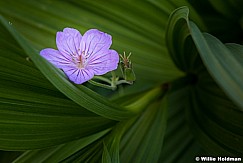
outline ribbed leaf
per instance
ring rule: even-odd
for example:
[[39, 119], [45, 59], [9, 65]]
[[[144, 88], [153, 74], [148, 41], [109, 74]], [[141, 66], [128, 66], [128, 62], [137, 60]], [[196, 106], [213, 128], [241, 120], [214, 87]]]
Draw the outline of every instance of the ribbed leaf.
[[129, 120], [124, 122], [121, 122], [118, 124], [116, 126], [110, 134], [110, 135], [107, 136], [104, 141], [104, 148], [102, 156], [102, 162], [104, 163], [109, 162], [116, 163], [120, 163], [120, 142], [122, 137], [126, 131], [132, 124], [133, 123], [135, 118], [133, 118]]
[[[90, 112], [71, 101], [51, 87], [47, 87], [44, 84], [42, 88], [38, 84], [42, 82], [35, 83], [31, 82], [23, 83], [27, 80], [22, 80], [15, 75], [8, 79], [3, 79], [7, 74], [1, 76], [0, 83], [0, 137], [0, 149], [17, 150], [41, 148], [56, 145], [75, 140], [110, 127], [112, 126], [112, 122], [104, 118], [102, 118]], [[35, 77], [30, 76], [28, 81], [36, 81]], [[5, 72], [9, 72], [8, 68]], [[31, 85], [26, 84], [31, 83]], [[43, 83], [45, 83], [45, 79]]]
[[110, 130], [108, 130], [95, 134], [88, 137], [85, 137], [79, 140], [74, 141], [66, 144], [60, 145], [59, 146], [47, 149], [39, 150], [28, 151], [23, 154], [14, 161], [16, 163], [35, 162], [60, 162], [76, 152], [80, 150], [91, 143], [98, 139], [109, 131]]
[[165, 133], [167, 118], [167, 99], [168, 98], [164, 97], [161, 103], [157, 101], [150, 105], [142, 115], [138, 117], [131, 127], [127, 131], [122, 139], [121, 144], [121, 162], [157, 162], [159, 158], [161, 149], [163, 144], [163, 141]]
[[109, 139], [104, 142], [104, 150], [102, 156], [102, 163], [110, 163], [108, 162], [115, 163], [119, 163], [120, 161], [119, 150], [120, 144], [120, 140], [123, 133], [123, 128], [119, 126], [118, 124], [114, 130], [113, 128], [113, 133], [108, 137], [105, 139]]
[[169, 93], [168, 98], [168, 114], [167, 127], [164, 142], [159, 161], [157, 162], [162, 162], [171, 163], [178, 162], [183, 163], [188, 162], [194, 162], [194, 157], [202, 155], [201, 150], [199, 143], [197, 143], [193, 137], [189, 128], [189, 124], [187, 122], [187, 117], [185, 113], [186, 106], [188, 99], [188, 81], [191, 81], [186, 78], [182, 78], [172, 83], [172, 87]]
[[[206, 151], [210, 154], [215, 155], [219, 155], [242, 156], [242, 135], [242, 117], [243, 115], [241, 111], [237, 111], [231, 101], [229, 101], [223, 92], [216, 84], [211, 84], [213, 83], [211, 78], [208, 74], [207, 78], [210, 79], [206, 81], [202, 81], [202, 84], [198, 87], [191, 89], [191, 99], [188, 106], [189, 110], [189, 118], [191, 122], [190, 124], [193, 128], [193, 132], [201, 143]], [[205, 84], [210, 84], [210, 88]], [[217, 92], [217, 94], [212, 94], [213, 92]]]
[[[173, 59], [177, 64], [178, 67], [187, 73], [187, 75], [183, 81], [189, 88], [189, 93], [184, 91], [184, 96], [188, 98], [184, 104], [184, 107], [188, 109], [188, 115], [189, 123], [193, 132], [203, 146], [209, 154], [218, 155], [232, 155], [237, 156], [242, 155], [242, 121], [243, 115], [240, 110], [242, 105], [242, 95], [243, 89], [240, 81], [242, 74], [241, 50], [241, 45], [224, 45], [214, 37], [208, 34], [202, 34], [196, 25], [188, 19], [189, 9], [184, 7], [178, 9], [171, 15], [168, 26], [167, 37], [168, 47]], [[180, 83], [174, 83], [175, 90], [179, 88]], [[238, 106], [238, 107], [229, 99], [230, 97]], [[212, 77], [208, 74], [207, 69], [211, 73]], [[177, 105], [175, 102], [170, 105]], [[214, 82], [216, 81], [219, 85], [219, 86]], [[211, 78], [215, 78], [215, 81]], [[179, 94], [178, 90], [176, 94]]]
[[197, 29], [196, 25], [190, 22], [191, 31], [193, 39], [196, 45], [200, 55], [209, 71], [222, 88], [229, 96], [241, 109], [243, 112], [243, 84], [242, 80], [243, 72], [243, 54], [241, 53], [243, 46], [239, 45], [230, 48], [236, 50], [231, 50], [223, 44], [216, 38], [208, 34], [202, 35], [198, 28]]
[[104, 148], [102, 156], [102, 163], [112, 163], [112, 161], [110, 160], [112, 160], [109, 152], [105, 144], [104, 143]]

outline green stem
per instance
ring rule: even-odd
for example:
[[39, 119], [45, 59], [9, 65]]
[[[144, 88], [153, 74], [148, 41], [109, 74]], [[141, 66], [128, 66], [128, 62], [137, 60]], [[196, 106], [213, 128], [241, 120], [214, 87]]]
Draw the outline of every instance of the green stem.
[[95, 76], [91, 79], [95, 79], [103, 81], [109, 84], [113, 83], [112, 82], [112, 81], [102, 76]]
[[112, 76], [111, 81], [111, 86], [117, 88], [118, 83], [117, 85], [117, 83], [118, 79], [115, 73], [115, 71], [111, 71]]
[[107, 85], [105, 84], [99, 83], [95, 81], [91, 80], [88, 81], [88, 82], [93, 85], [97, 86], [108, 89], [115, 90], [116, 88], [117, 87]]
[[[119, 80], [119, 77], [116, 76], [115, 71], [111, 71], [111, 76], [112, 74], [111, 80], [101, 76], [94, 76], [91, 81], [90, 79], [88, 82], [93, 85], [108, 89], [115, 90], [117, 87], [117, 85], [124, 84], [132, 84], [132, 83], [125, 80]], [[107, 84], [103, 84], [97, 81], [93, 81], [95, 80], [98, 80], [104, 82], [108, 83]]]
[[132, 84], [132, 83], [125, 80], [118, 80], [116, 83], [116, 85], [125, 84]]

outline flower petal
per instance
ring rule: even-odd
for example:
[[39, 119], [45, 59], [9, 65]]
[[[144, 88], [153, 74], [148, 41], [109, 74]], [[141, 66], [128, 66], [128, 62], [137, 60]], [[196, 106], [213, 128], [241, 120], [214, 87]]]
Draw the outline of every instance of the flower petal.
[[107, 34], [96, 29], [90, 29], [84, 34], [81, 43], [81, 49], [83, 53], [84, 51], [84, 57], [87, 58], [97, 53], [103, 53], [103, 52], [108, 50], [110, 47], [112, 43], [112, 39], [110, 35]]
[[117, 69], [119, 61], [119, 57], [118, 53], [114, 50], [107, 50], [106, 52], [93, 55], [89, 60], [87, 66], [88, 69], [93, 69], [95, 75], [102, 75], [110, 71]]
[[45, 48], [47, 49], [44, 49], [40, 51], [40, 55], [50, 62], [54, 65], [59, 68], [64, 68], [62, 67], [70, 66], [71, 63], [72, 65], [70, 58], [69, 58], [65, 55], [62, 54], [57, 50], [49, 48]]
[[80, 45], [82, 38], [82, 36], [78, 30], [71, 28], [66, 28], [62, 31], [64, 32], [57, 32], [56, 38], [56, 42], [58, 50], [63, 54], [71, 56], [77, 56], [80, 52]]
[[81, 84], [93, 78], [94, 74], [92, 70], [83, 69], [79, 69], [75, 67], [65, 67], [67, 68], [63, 68], [64, 73], [66, 74], [71, 81], [77, 84]]

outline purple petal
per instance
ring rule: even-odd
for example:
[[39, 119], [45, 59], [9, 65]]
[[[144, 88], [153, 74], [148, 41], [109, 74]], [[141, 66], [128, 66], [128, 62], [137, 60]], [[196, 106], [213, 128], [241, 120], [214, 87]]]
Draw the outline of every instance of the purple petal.
[[61, 53], [57, 50], [49, 48], [45, 48], [47, 49], [44, 49], [40, 51], [40, 55], [50, 62], [57, 67], [60, 68], [68, 66], [71, 64], [72, 64], [70, 58], [67, 57]]
[[93, 78], [94, 74], [92, 70], [83, 69], [79, 69], [74, 67], [73, 68], [69, 67], [65, 67], [67, 68], [63, 68], [63, 70], [68, 77], [71, 81], [77, 84], [81, 84]]
[[119, 57], [118, 53], [114, 50], [110, 50], [110, 60], [108, 62], [108, 66], [107, 71], [112, 71], [117, 69], [119, 61]]
[[76, 56], [80, 53], [80, 45], [82, 38], [82, 36], [78, 30], [71, 28], [66, 28], [62, 31], [64, 32], [57, 32], [56, 38], [56, 42], [58, 50], [63, 54], [67, 55]]
[[100, 54], [96, 54], [90, 58], [89, 59], [88, 63], [87, 68], [92, 69], [93, 69], [95, 75], [102, 75], [110, 71], [117, 69], [119, 61], [119, 57], [118, 53], [114, 50], [108, 50], [105, 52]]
[[84, 50], [84, 57], [87, 58], [97, 53], [102, 53], [108, 50], [110, 47], [112, 43], [112, 39], [110, 35], [107, 34], [96, 29], [90, 29], [84, 34], [81, 43], [81, 48], [83, 53]]

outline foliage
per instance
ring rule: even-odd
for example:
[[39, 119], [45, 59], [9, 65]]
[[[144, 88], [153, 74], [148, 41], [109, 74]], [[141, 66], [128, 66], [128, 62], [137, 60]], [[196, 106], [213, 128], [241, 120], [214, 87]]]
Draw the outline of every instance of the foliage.
[[[242, 29], [242, 0], [173, 0], [169, 1], [159, 0], [135, 1], [80, 1], [75, 0], [65, 1], [50, 0], [36, 1], [29, 0], [11, 1], [0, 0], [0, 148], [0, 162], [149, 162], [194, 162], [195, 156], [222, 156], [243, 157], [243, 62]], [[133, 85], [120, 85], [117, 92], [94, 87], [88, 83], [77, 85], [69, 81], [63, 73], [45, 60], [38, 54], [40, 50], [47, 47], [55, 48], [55, 33], [66, 27], [73, 27], [84, 33], [87, 29], [96, 28], [112, 35], [113, 41], [112, 48], [120, 52], [132, 52], [132, 62], [136, 80]]]

